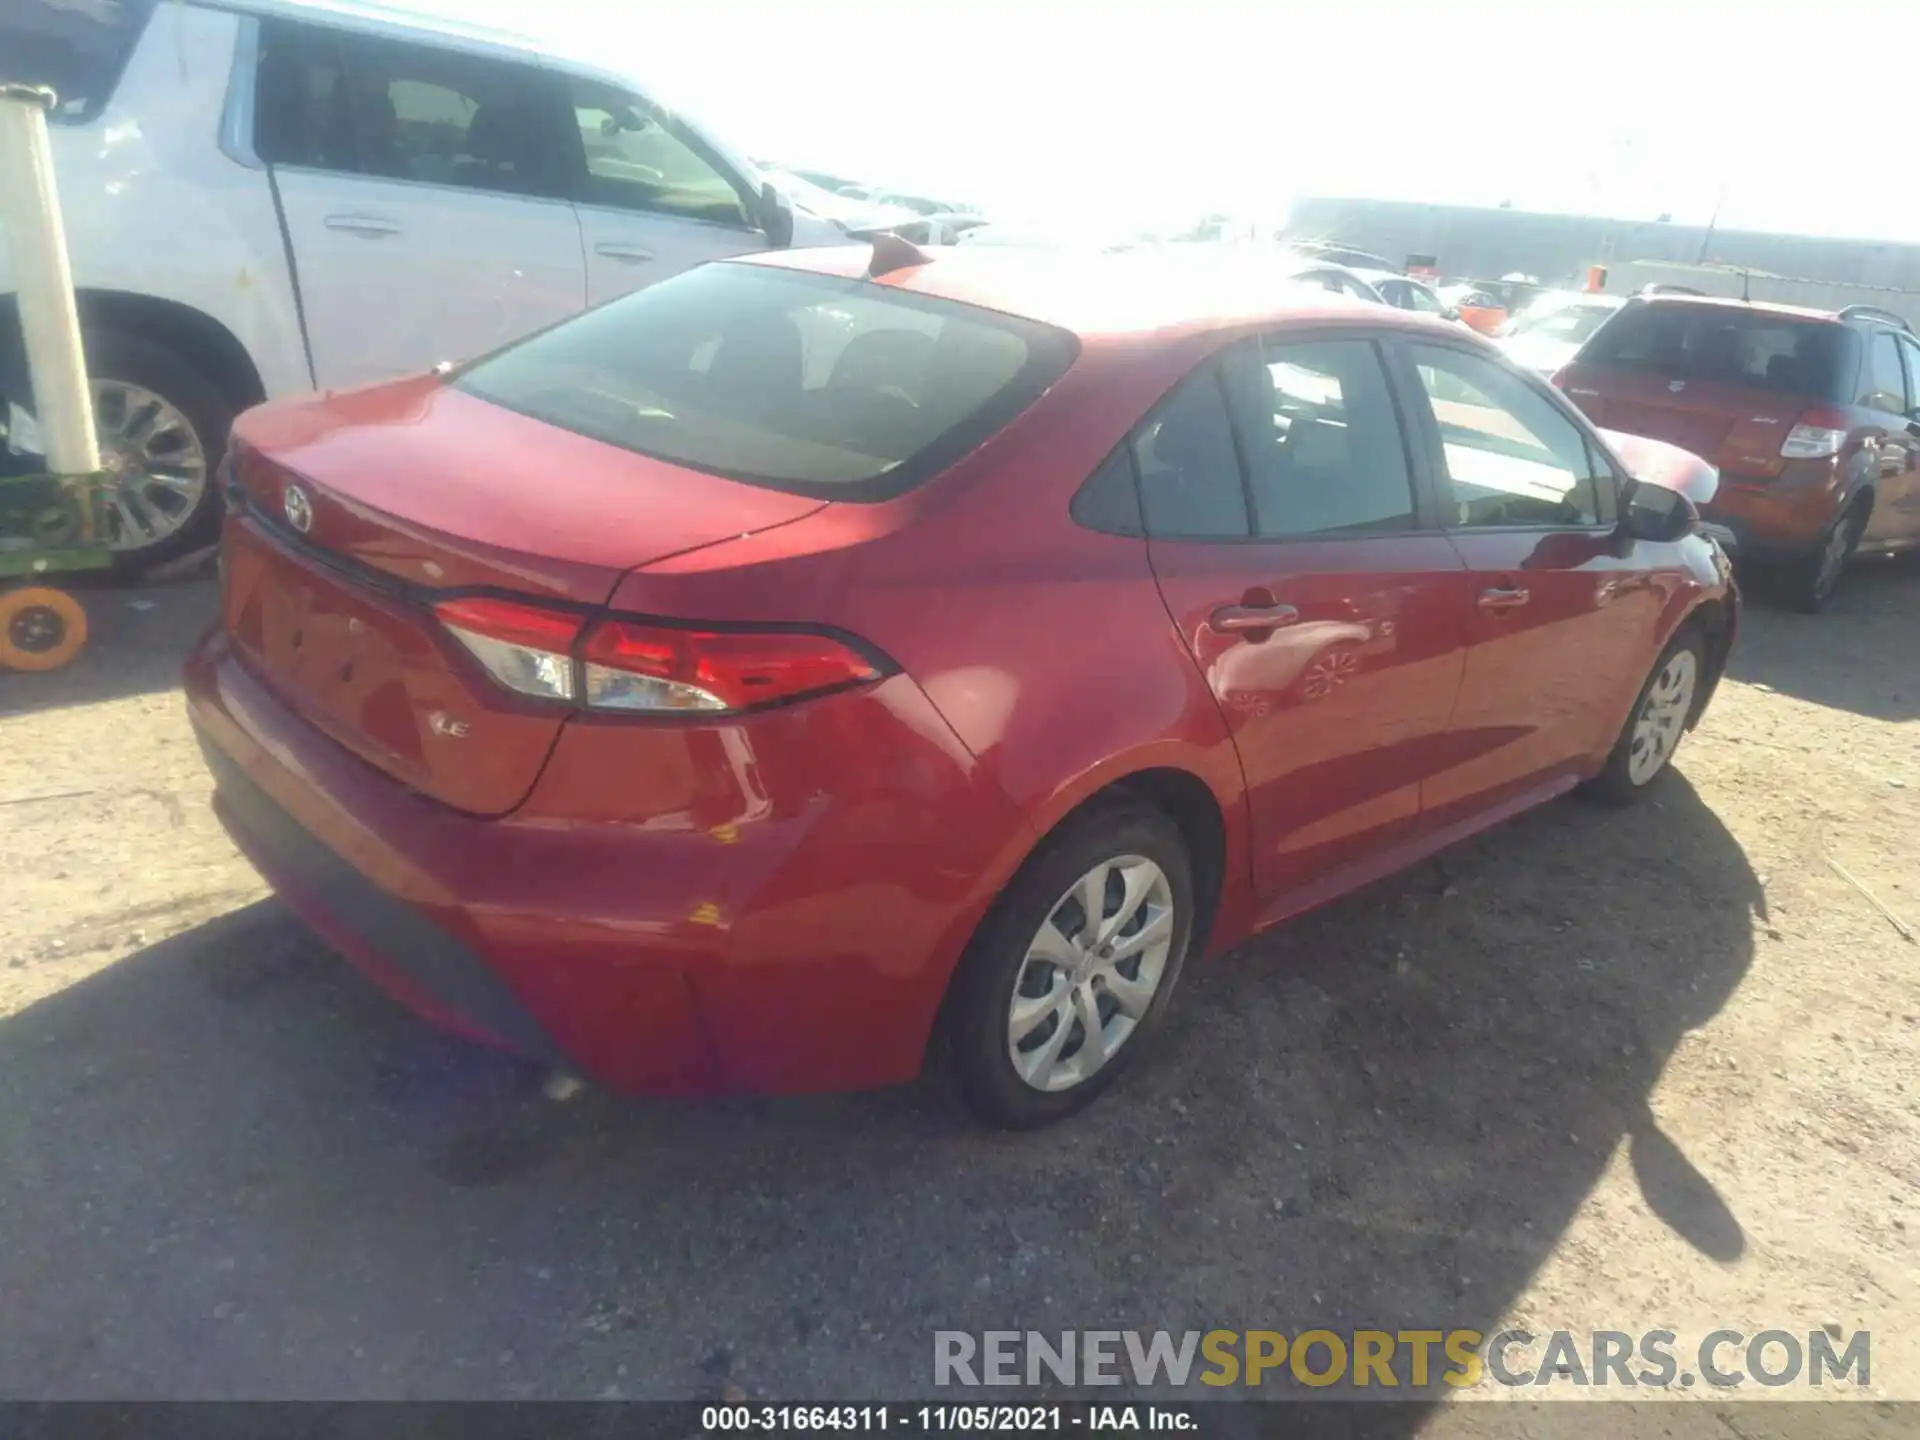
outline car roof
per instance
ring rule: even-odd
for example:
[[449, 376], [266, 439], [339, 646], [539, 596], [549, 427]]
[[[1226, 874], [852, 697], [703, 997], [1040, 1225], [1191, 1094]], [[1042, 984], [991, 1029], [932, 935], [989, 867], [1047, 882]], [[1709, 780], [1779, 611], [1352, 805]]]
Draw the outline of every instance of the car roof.
[[1658, 294], [1632, 297], [1635, 302], [1646, 305], [1668, 307], [1690, 307], [1706, 309], [1734, 309], [1805, 320], [1838, 323], [1840, 318], [1837, 312], [1774, 302], [1744, 300], [1734, 297]]
[[417, 11], [401, 6], [378, 3], [374, 0], [221, 0], [220, 8], [250, 14], [407, 33], [442, 41], [452, 40], [529, 54], [554, 53], [552, 45], [531, 34], [468, 22], [445, 15]]
[[[1183, 334], [1273, 322], [1352, 321], [1454, 337], [1460, 330], [1433, 317], [1386, 307], [1300, 283], [1284, 257], [1235, 255], [1177, 256], [1161, 251], [1107, 253], [984, 246], [938, 247], [926, 262], [888, 272], [873, 283], [1025, 317], [1086, 337], [1104, 335]], [[766, 251], [722, 263], [754, 264], [852, 278], [864, 277], [873, 253], [867, 246]]]

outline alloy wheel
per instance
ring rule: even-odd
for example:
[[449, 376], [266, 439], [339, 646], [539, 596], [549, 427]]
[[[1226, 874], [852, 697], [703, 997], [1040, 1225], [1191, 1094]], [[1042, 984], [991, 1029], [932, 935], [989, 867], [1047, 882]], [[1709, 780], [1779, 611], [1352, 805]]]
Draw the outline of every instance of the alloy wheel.
[[107, 543], [115, 551], [140, 551], [173, 535], [195, 515], [205, 494], [209, 473], [204, 443], [182, 411], [156, 392], [130, 382], [102, 379], [93, 382], [95, 418], [103, 467], [106, 471]]
[[1176, 930], [1172, 888], [1161, 866], [1144, 856], [1129, 854], [1103, 860], [1085, 872], [1057, 901], [1029, 943], [1014, 984], [1008, 1013], [1007, 1042], [1015, 1072], [1032, 1088], [1050, 1093], [1073, 1089], [1103, 1069], [1132, 1037], [1147, 1014], [1165, 975]]

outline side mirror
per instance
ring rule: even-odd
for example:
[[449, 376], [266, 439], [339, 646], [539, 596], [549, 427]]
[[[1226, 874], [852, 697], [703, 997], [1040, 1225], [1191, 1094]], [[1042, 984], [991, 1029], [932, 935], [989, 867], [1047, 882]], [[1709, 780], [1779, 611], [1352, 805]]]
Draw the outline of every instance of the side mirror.
[[1620, 500], [1620, 529], [1626, 537], [1653, 542], [1672, 542], [1692, 533], [1700, 522], [1699, 511], [1686, 496], [1664, 486], [1631, 480], [1624, 488]]
[[770, 181], [762, 186], [760, 224], [772, 248], [785, 248], [791, 245], [795, 227], [794, 215], [789, 203]]
[[620, 105], [611, 110], [606, 121], [602, 123], [602, 132], [610, 135], [622, 132], [638, 132], [647, 128], [650, 122], [631, 106]]

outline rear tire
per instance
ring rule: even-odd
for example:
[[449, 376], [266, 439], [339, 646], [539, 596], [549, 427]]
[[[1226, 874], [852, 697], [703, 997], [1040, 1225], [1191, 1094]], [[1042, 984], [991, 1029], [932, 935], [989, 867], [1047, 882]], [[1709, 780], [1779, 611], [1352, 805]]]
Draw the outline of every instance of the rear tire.
[[[134, 332], [99, 330], [85, 335], [88, 372], [94, 388], [96, 421], [104, 464], [118, 451], [123, 465], [113, 476], [121, 504], [109, 506], [109, 534], [115, 575], [129, 578], [210, 545], [216, 540], [223, 508], [215, 473], [225, 454], [234, 413], [234, 404], [189, 356]], [[136, 448], [119, 433], [139, 427], [142, 414], [160, 415], [164, 431], [147, 436], [153, 453], [128, 463]], [[140, 481], [142, 464], [166, 472], [166, 484]], [[142, 395], [158, 398], [166, 410], [147, 410]], [[181, 488], [175, 476], [194, 477], [192, 483]], [[131, 396], [137, 409], [130, 415], [124, 403]], [[154, 533], [140, 533], [142, 522]], [[184, 436], [174, 418], [184, 423]]]
[[[982, 921], [955, 975], [944, 1018], [955, 1071], [968, 1106], [985, 1122], [1009, 1129], [1033, 1128], [1065, 1118], [1093, 1101], [1131, 1064], [1160, 1021], [1179, 979], [1196, 920], [1191, 861], [1181, 830], [1166, 814], [1145, 801], [1127, 798], [1097, 805], [1065, 822], [1026, 863]], [[1090, 922], [1081, 896], [1090, 893], [1102, 912]]]
[[1780, 592], [1786, 604], [1803, 613], [1814, 614], [1822, 611], [1835, 592], [1865, 529], [1868, 509], [1857, 500], [1834, 522], [1813, 552], [1785, 568], [1780, 575]]
[[1684, 734], [1701, 688], [1707, 683], [1707, 646], [1697, 623], [1682, 627], [1654, 664], [1600, 773], [1582, 787], [1583, 793], [1602, 802], [1621, 805], [1637, 801], [1667, 770]]

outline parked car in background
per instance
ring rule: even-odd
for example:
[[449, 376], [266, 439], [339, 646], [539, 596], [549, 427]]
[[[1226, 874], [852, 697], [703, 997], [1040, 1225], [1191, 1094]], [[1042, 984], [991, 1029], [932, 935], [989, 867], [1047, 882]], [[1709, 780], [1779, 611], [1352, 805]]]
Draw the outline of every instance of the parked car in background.
[[1440, 285], [1437, 293], [1463, 324], [1484, 335], [1493, 336], [1507, 322], [1508, 314], [1505, 304], [1492, 288], [1479, 282], [1454, 281]]
[[1552, 375], [1568, 363], [1586, 340], [1625, 303], [1621, 297], [1577, 292], [1556, 292], [1544, 296], [1512, 318], [1498, 331], [1498, 343], [1515, 362], [1542, 375]]
[[1345, 295], [1377, 304], [1387, 304], [1380, 291], [1358, 272], [1345, 266], [1325, 261], [1317, 257], [1303, 255], [1292, 258], [1289, 271], [1291, 278], [1303, 284], [1317, 286], [1332, 293]]
[[1621, 801], [1651, 787], [1707, 704], [1732, 644], [1737, 612], [1724, 555], [1692, 527], [1711, 469], [1665, 446], [1639, 482], [1564, 398], [1446, 322], [1279, 285], [1251, 299], [1238, 265], [959, 246], [929, 256], [885, 243], [707, 264], [446, 373], [260, 407], [235, 426], [221, 621], [188, 662], [186, 690], [226, 826], [294, 910], [399, 997], [432, 1018], [630, 1091], [783, 1091], [877, 1085], [915, 1077], [939, 1026], [972, 1105], [993, 1123], [1025, 1127], [1064, 1117], [1109, 1085], [1163, 1018], [1188, 963], [1581, 784]]
[[1429, 286], [1415, 278], [1392, 271], [1360, 269], [1353, 272], [1373, 288], [1383, 302], [1396, 308], [1421, 313], [1440, 315], [1446, 318], [1457, 318], [1456, 312]]
[[[16, 0], [0, 9], [0, 76], [49, 83], [59, 93], [52, 142], [104, 455], [113, 474], [108, 540], [128, 568], [141, 568], [208, 544], [218, 523], [217, 469], [233, 414], [264, 398], [379, 380], [466, 357], [709, 259], [765, 248], [841, 241], [840, 227], [792, 207], [712, 133], [654, 102], [642, 87], [602, 64], [566, 61], [521, 39], [379, 7], [266, 0], [75, 5], [62, 0]], [[0, 248], [0, 398], [31, 409], [9, 270]]]
[[1830, 312], [1737, 300], [1665, 294], [1632, 298], [1588, 340], [1553, 382], [1599, 424], [1676, 443], [1713, 461], [1722, 481], [1706, 515], [1734, 532], [1741, 556], [1773, 566], [1790, 601], [1809, 612], [1823, 608], [1855, 552], [1885, 552], [1920, 545], [1920, 345], [1901, 317], [1865, 306]]
[[875, 202], [856, 200], [822, 188], [795, 172], [760, 165], [759, 170], [763, 180], [769, 183], [799, 211], [828, 220], [848, 235], [869, 233], [922, 221], [917, 212]]
[[1397, 273], [1396, 268], [1387, 260], [1370, 252], [1332, 243], [1304, 241], [1286, 241], [1284, 235], [1276, 237], [1291, 250], [1318, 260], [1360, 271], [1371, 271]]

